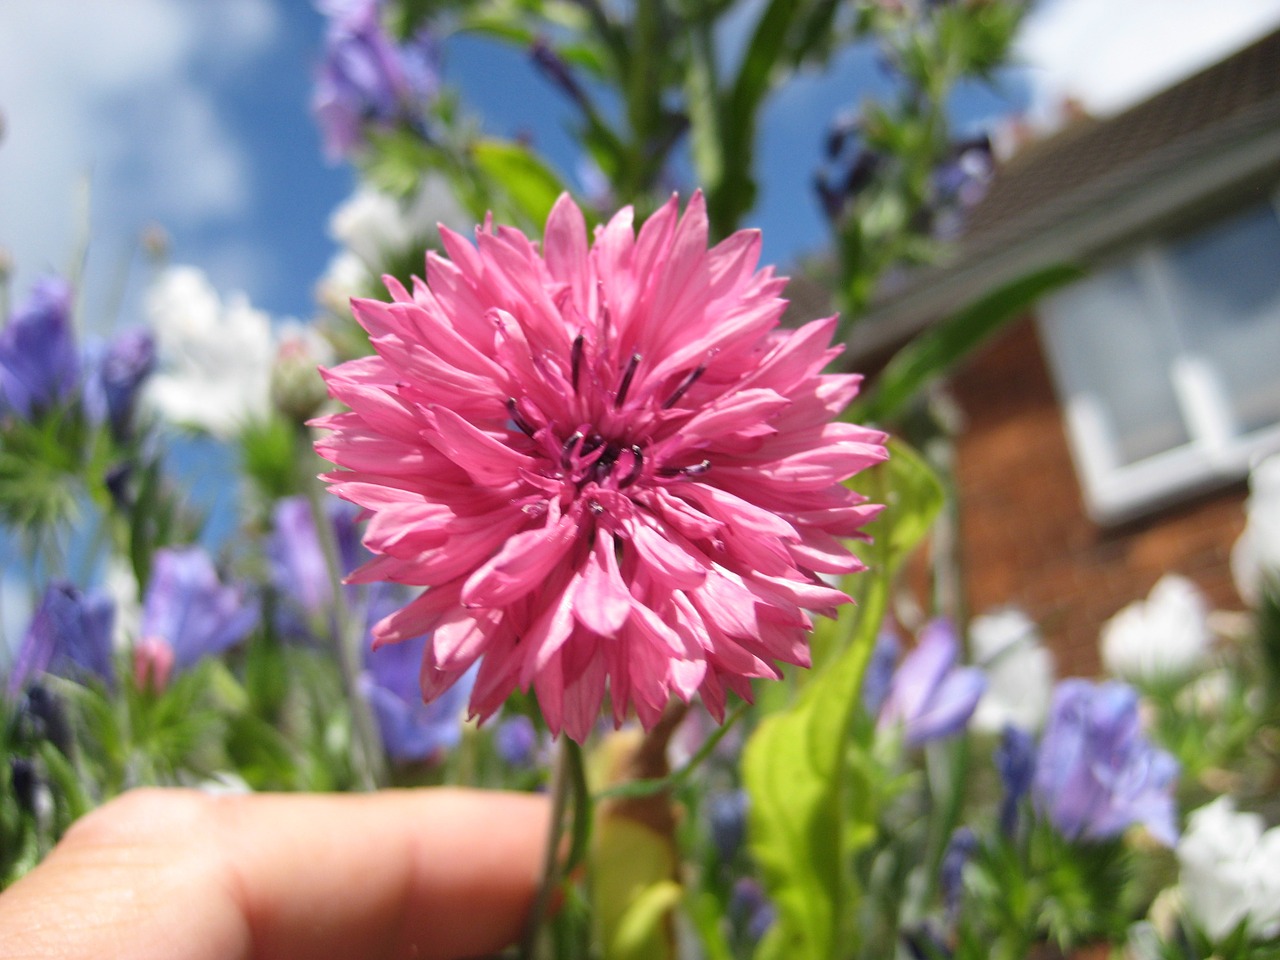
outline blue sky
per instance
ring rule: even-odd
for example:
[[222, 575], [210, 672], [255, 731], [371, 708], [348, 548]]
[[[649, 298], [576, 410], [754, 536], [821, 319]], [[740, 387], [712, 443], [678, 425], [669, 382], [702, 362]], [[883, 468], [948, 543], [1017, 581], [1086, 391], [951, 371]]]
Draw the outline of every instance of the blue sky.
[[[352, 189], [351, 170], [325, 164], [307, 105], [323, 22], [306, 0], [110, 0], [6, 0], [0, 28], [0, 109], [6, 120], [0, 151], [0, 240], [17, 264], [16, 295], [40, 272], [68, 269], [82, 231], [83, 181], [91, 182], [91, 229], [83, 316], [92, 327], [130, 321], [144, 273], [135, 259], [121, 318], [117, 291], [136, 236], [147, 223], [160, 222], [172, 238], [172, 259], [201, 266], [222, 291], [242, 290], [274, 316], [309, 316], [313, 286], [334, 249], [326, 234], [327, 215]], [[1071, 92], [1101, 113], [1113, 111], [1280, 23], [1280, 0], [1041, 0], [1018, 48], [1027, 67], [1008, 75], [999, 97], [972, 90], [956, 100], [961, 123], [1029, 106], [1042, 113], [1062, 92]], [[825, 127], [835, 113], [853, 105], [879, 76], [870, 53], [854, 50], [839, 58], [827, 73], [801, 76], [769, 102], [761, 129], [762, 197], [750, 221], [764, 230], [766, 259], [781, 262], [820, 244], [825, 234], [810, 186]], [[448, 73], [485, 126], [502, 135], [531, 130], [540, 146], [571, 176], [575, 162], [564, 105], [515, 50], [467, 40], [449, 47]]]

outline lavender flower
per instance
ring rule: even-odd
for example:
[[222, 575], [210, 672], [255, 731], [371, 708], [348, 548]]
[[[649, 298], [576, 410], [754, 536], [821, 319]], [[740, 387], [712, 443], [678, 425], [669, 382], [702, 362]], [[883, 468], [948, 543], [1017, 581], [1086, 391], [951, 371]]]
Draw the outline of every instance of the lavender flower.
[[[309, 503], [305, 497], [297, 496], [278, 500], [273, 515], [273, 529], [266, 546], [271, 579], [283, 600], [278, 627], [283, 635], [296, 639], [316, 639], [309, 624], [328, 614], [332, 600], [332, 588]], [[351, 572], [368, 556], [360, 545], [356, 516], [358, 511], [347, 504], [336, 502], [326, 506], [337, 542], [343, 574]]]
[[198, 547], [160, 549], [154, 555], [151, 576], [144, 598], [139, 640], [135, 653], [135, 673], [161, 688], [166, 684], [170, 670], [182, 671], [193, 666], [204, 657], [218, 655], [245, 638], [257, 622], [258, 605], [247, 598], [242, 586], [222, 584], [207, 552]]
[[324, 51], [313, 96], [312, 107], [322, 130], [327, 155], [335, 161], [349, 155], [361, 145], [366, 122], [387, 129], [402, 121], [415, 119], [424, 105], [434, 99], [439, 86], [438, 55], [434, 38], [423, 29], [406, 42], [397, 44], [382, 25], [380, 0], [327, 0], [318, 5], [329, 18]]
[[1004, 788], [999, 818], [1002, 831], [1007, 835], [1012, 835], [1017, 828], [1018, 806], [1030, 789], [1035, 772], [1035, 744], [1031, 735], [1020, 728], [1008, 725], [1003, 732], [1000, 743], [994, 754], [994, 761]]
[[721, 862], [730, 863], [734, 859], [742, 845], [746, 832], [746, 819], [749, 801], [748, 794], [743, 789], [712, 794], [707, 800], [707, 812], [711, 830], [711, 837]]
[[916, 646], [904, 659], [893, 678], [879, 717], [879, 728], [901, 725], [907, 746], [917, 746], [958, 733], [965, 727], [985, 689], [985, 680], [980, 670], [970, 667], [956, 667], [959, 645], [954, 626], [945, 619], [930, 621], [923, 630]]
[[461, 737], [462, 716], [474, 681], [474, 669], [432, 703], [424, 703], [418, 679], [419, 667], [428, 638], [423, 636], [369, 650], [366, 656], [366, 671], [361, 678], [361, 689], [373, 709], [387, 754], [393, 761], [405, 763], [426, 761], [456, 747]]
[[515, 715], [501, 722], [494, 734], [495, 749], [504, 762], [513, 767], [522, 768], [532, 766], [536, 758], [537, 742], [537, 732], [533, 721], [526, 715]]
[[141, 385], [155, 369], [157, 357], [155, 340], [150, 331], [141, 327], [124, 331], [111, 340], [99, 362], [91, 374], [86, 389], [86, 403], [94, 420], [106, 420], [113, 436], [122, 441], [130, 435]]
[[749, 943], [758, 943], [765, 935], [776, 919], [776, 909], [765, 893], [761, 885], [752, 878], [745, 877], [738, 880], [733, 886], [728, 907], [729, 918], [738, 926], [744, 930]]
[[964, 869], [978, 849], [978, 840], [972, 829], [963, 825], [954, 831], [944, 852], [939, 872], [939, 887], [948, 918], [954, 923], [958, 917], [963, 893], [963, 877]]
[[879, 713], [889, 693], [898, 659], [901, 653], [901, 643], [892, 629], [886, 627], [879, 632], [864, 674], [861, 693], [862, 705], [869, 715], [874, 716]]
[[66, 581], [55, 581], [49, 585], [20, 645], [8, 688], [10, 695], [18, 693], [28, 681], [44, 673], [76, 679], [98, 677], [110, 683], [114, 680], [111, 638], [115, 609], [111, 599], [101, 594], [86, 595]]
[[72, 292], [69, 284], [57, 277], [47, 277], [38, 282], [28, 297], [14, 312], [0, 336], [0, 414], [11, 412], [22, 418], [30, 418], [53, 406], [68, 401], [79, 388], [80, 364], [71, 321]]
[[1177, 838], [1173, 792], [1178, 772], [1177, 762], [1166, 752], [1150, 744], [1141, 730], [1136, 692], [1127, 685], [1114, 681], [1098, 684], [1082, 679], [1067, 679], [1058, 684], [1038, 755], [1032, 788], [1034, 803], [1060, 833], [1070, 839], [1104, 840], [1116, 838], [1133, 824], [1143, 824], [1156, 840], [1171, 846]]

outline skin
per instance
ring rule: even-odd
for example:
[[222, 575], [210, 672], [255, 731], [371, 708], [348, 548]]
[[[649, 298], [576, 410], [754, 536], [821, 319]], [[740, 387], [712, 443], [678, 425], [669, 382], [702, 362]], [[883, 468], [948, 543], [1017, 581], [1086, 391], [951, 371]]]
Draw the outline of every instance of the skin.
[[0, 956], [21, 960], [290, 960], [409, 958], [436, 960], [479, 956], [499, 950], [520, 937], [539, 879], [550, 813], [545, 799], [534, 795], [448, 789], [391, 791], [362, 795], [268, 795], [212, 796], [193, 791], [152, 789], [131, 792], [80, 819], [39, 867], [0, 895]]

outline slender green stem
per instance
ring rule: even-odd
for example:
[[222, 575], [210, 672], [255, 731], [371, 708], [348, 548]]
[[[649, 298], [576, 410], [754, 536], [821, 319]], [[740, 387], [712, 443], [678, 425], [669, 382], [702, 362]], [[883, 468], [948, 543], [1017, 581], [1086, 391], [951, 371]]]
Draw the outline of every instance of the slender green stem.
[[563, 734], [558, 743], [551, 785], [551, 818], [545, 851], [543, 875], [528, 921], [519, 954], [520, 960], [534, 960], [543, 926], [554, 890], [559, 885], [563, 870], [559, 853], [564, 831], [565, 814], [569, 803], [570, 792], [574, 790], [574, 768], [582, 769], [581, 747]]
[[337, 541], [322, 498], [323, 494], [318, 481], [308, 478], [305, 487], [319, 544], [324, 558], [332, 597], [334, 651], [340, 670], [346, 696], [352, 715], [353, 737], [353, 765], [359, 785], [366, 791], [375, 790], [385, 779], [385, 765], [379, 736], [372, 712], [359, 687], [363, 626], [354, 620], [345, 601], [342, 586], [343, 574]]

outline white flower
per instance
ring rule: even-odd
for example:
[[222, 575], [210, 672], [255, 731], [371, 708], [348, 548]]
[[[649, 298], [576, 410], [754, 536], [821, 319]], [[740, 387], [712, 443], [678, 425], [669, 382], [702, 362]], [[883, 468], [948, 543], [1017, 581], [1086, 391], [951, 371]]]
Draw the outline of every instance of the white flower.
[[326, 308], [335, 313], [343, 313], [348, 310], [351, 298], [369, 294], [375, 278], [372, 272], [362, 259], [348, 250], [341, 250], [331, 258], [325, 272], [317, 282], [315, 291], [317, 300]]
[[1187, 578], [1167, 573], [1156, 584], [1145, 601], [1136, 601], [1124, 608], [1103, 625], [1101, 636], [1101, 654], [1104, 667], [1114, 676], [1134, 683], [1150, 683], [1186, 678], [1197, 672], [1206, 662], [1211, 639], [1206, 601], [1198, 588]]
[[420, 251], [424, 244], [437, 242], [436, 226], [439, 222], [462, 230], [469, 219], [459, 205], [445, 179], [438, 175], [428, 175], [415, 195], [407, 203], [363, 184], [330, 215], [329, 235], [362, 261], [369, 271], [379, 274], [387, 260], [412, 250]]
[[1053, 682], [1054, 668], [1052, 656], [1042, 643], [1038, 629], [1022, 610], [1010, 607], [975, 617], [968, 626], [971, 660], [982, 668], [987, 678], [987, 688], [971, 720], [971, 727], [983, 732], [996, 733], [1011, 725], [1030, 732], [1041, 727], [1046, 716]]
[[1179, 882], [1188, 915], [1214, 942], [1225, 938], [1247, 916], [1251, 935], [1264, 939], [1280, 934], [1280, 826], [1264, 831], [1263, 819], [1257, 814], [1237, 812], [1230, 797], [1222, 796], [1191, 814], [1176, 851], [1180, 866]]
[[1250, 493], [1245, 505], [1246, 527], [1234, 546], [1231, 557], [1232, 574], [1239, 594], [1250, 606], [1255, 606], [1260, 599], [1263, 577], [1268, 576], [1280, 579], [1280, 454], [1273, 454], [1260, 462], [1251, 471], [1249, 479]]
[[189, 265], [166, 268], [147, 294], [146, 309], [155, 332], [160, 370], [147, 387], [147, 401], [169, 422], [201, 428], [222, 439], [232, 437], [246, 421], [266, 416], [268, 410], [270, 373], [275, 353], [269, 316], [251, 305], [243, 294], [234, 294], [224, 303], [203, 272]]

